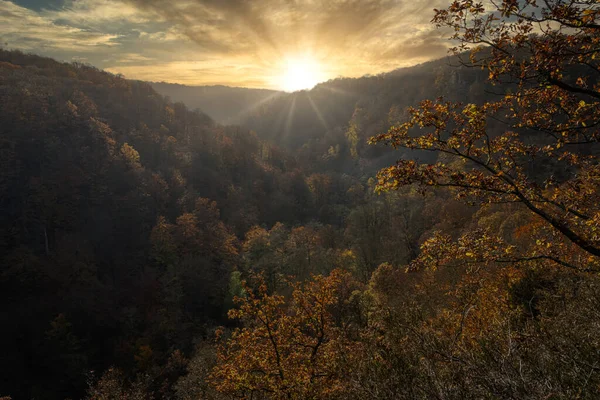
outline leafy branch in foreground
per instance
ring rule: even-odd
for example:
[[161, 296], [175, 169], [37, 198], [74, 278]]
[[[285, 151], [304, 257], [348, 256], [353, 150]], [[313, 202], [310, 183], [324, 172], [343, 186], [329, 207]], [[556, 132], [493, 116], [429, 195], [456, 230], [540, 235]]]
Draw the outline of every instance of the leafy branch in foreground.
[[502, 1], [490, 10], [477, 3], [465, 0], [453, 2], [446, 10], [436, 10], [434, 21], [437, 25], [452, 28], [460, 44], [454, 51], [471, 50], [470, 65], [488, 68], [490, 82], [508, 84], [510, 89], [500, 99], [477, 105], [428, 100], [409, 110], [410, 118], [406, 123], [393, 127], [386, 133], [371, 138], [370, 143], [384, 143], [393, 147], [440, 153], [437, 164], [424, 164], [410, 160], [399, 160], [397, 164], [381, 170], [378, 175], [378, 190], [394, 190], [406, 185], [417, 184], [421, 189], [445, 187], [453, 190], [458, 198], [473, 204], [495, 204], [518, 203], [544, 223], [544, 234], [553, 240], [542, 241], [513, 255], [513, 261], [544, 260], [583, 270], [598, 270], [600, 253], [600, 210], [597, 203], [600, 181], [597, 147], [600, 136], [600, 66], [599, 62], [600, 38], [597, 21], [600, 16], [597, 2], [535, 1]]

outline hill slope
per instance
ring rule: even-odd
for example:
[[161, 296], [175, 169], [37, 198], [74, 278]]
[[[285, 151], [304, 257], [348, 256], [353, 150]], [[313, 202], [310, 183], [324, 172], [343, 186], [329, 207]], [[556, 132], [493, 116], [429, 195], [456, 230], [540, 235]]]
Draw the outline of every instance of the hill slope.
[[278, 96], [283, 94], [283, 92], [263, 89], [254, 89], [220, 86], [189, 86], [160, 82], [158, 83], [151, 83], [152, 87], [158, 92], [165, 96], [169, 97], [175, 101], [185, 103], [189, 108], [194, 109], [199, 108], [209, 115], [216, 121], [223, 124], [235, 124], [239, 123], [245, 119], [246, 115], [253, 113], [261, 104]]
[[477, 103], [489, 97], [485, 71], [460, 66], [459, 57], [450, 57], [407, 68], [403, 68], [384, 74], [359, 78], [340, 78], [319, 84], [313, 90], [290, 93], [223, 87], [189, 87], [181, 85], [152, 84], [156, 90], [191, 107], [199, 107], [217, 120], [239, 124], [255, 131], [260, 138], [295, 152], [305, 165], [312, 166], [315, 171], [339, 171], [358, 176], [368, 176], [373, 174], [382, 166], [391, 163], [399, 155], [381, 147], [367, 146], [368, 137], [384, 132], [391, 125], [406, 117], [408, 107], [416, 105], [420, 100], [442, 96], [450, 100], [457, 100]]
[[242, 235], [255, 223], [301, 222], [310, 210], [309, 189], [293, 158], [244, 129], [219, 126], [206, 114], [166, 100], [145, 82], [129, 81], [84, 65], [63, 63], [14, 51], [0, 51], [0, 264], [0, 303], [1, 347], [0, 388], [18, 398], [81, 398], [87, 381], [82, 371], [103, 370], [113, 364], [128, 365], [144, 343], [151, 345], [155, 360], [165, 359], [173, 349], [190, 350], [193, 338], [203, 335], [208, 323], [224, 322], [230, 275], [239, 263], [237, 234]]

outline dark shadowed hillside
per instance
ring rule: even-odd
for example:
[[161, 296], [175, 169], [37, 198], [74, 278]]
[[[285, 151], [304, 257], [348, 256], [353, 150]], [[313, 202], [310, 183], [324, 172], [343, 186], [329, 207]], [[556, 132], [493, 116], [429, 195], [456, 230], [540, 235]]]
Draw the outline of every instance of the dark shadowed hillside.
[[[219, 324], [227, 324], [226, 312], [241, 289], [240, 280], [261, 273], [273, 291], [284, 287], [288, 275], [307, 280], [313, 274], [329, 273], [335, 267], [350, 268], [363, 282], [385, 260], [403, 264], [415, 256], [421, 236], [436, 226], [431, 210], [413, 194], [374, 196], [371, 177], [352, 154], [343, 129], [330, 154], [313, 153], [313, 146], [321, 146], [321, 120], [312, 105], [312, 93], [330, 93], [321, 89], [282, 96], [279, 103], [262, 102], [266, 117], [280, 104], [295, 102], [294, 112], [304, 112], [306, 136], [295, 124], [294, 131], [297, 153], [278, 147], [275, 128], [267, 130], [271, 140], [266, 140], [245, 128], [221, 126], [201, 111], [191, 111], [182, 103], [171, 103], [146, 83], [127, 80], [86, 65], [60, 63], [50, 59], [13, 51], [0, 51], [0, 147], [2, 167], [0, 171], [0, 290], [2, 294], [0, 346], [3, 357], [0, 388], [16, 399], [83, 397], [88, 380], [96, 381], [104, 371], [111, 380], [150, 379], [141, 386], [160, 397], [173, 394], [197, 343]], [[329, 118], [345, 120], [354, 107], [353, 102], [339, 102], [339, 115], [330, 109]], [[111, 366], [118, 368], [121, 378], [111, 375]]]
[[147, 83], [126, 80], [88, 66], [64, 63], [14, 51], [0, 51], [0, 261], [3, 267], [0, 272], [0, 351], [1, 357], [0, 388], [20, 399], [82, 397], [89, 370], [101, 371], [118, 361], [133, 366], [139, 352], [151, 345], [153, 360], [166, 360], [174, 349], [192, 349], [192, 338], [206, 334], [206, 325], [225, 320], [230, 276], [239, 263], [238, 236], [257, 223], [298, 223], [305, 220], [313, 207], [308, 186], [293, 157], [264, 142], [246, 129], [221, 127], [201, 111], [189, 111], [183, 103], [170, 103]]

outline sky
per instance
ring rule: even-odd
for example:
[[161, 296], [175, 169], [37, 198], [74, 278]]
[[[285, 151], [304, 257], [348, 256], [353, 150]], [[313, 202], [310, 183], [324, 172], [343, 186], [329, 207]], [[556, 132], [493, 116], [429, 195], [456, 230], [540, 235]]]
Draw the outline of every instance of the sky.
[[62, 61], [75, 61], [87, 63], [114, 73], [120, 73], [131, 79], [198, 85], [221, 85], [291, 90], [341, 76], [354, 77], [390, 71], [444, 56], [451, 43], [446, 39], [449, 33], [438, 30], [430, 23], [434, 8], [443, 7], [449, 0], [125, 0], [0, 0], [0, 43], [4, 47], [52, 57]]

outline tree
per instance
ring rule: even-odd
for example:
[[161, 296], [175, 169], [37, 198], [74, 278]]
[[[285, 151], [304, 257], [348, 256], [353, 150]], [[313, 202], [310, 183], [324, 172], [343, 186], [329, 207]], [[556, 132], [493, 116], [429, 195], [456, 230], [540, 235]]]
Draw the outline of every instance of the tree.
[[216, 202], [203, 198], [197, 198], [193, 212], [180, 215], [174, 224], [169, 224], [165, 217], [159, 217], [150, 235], [153, 257], [160, 269], [164, 271], [161, 278], [163, 285], [162, 301], [165, 305], [164, 316], [168, 322], [160, 326], [170, 332], [187, 333], [186, 340], [193, 334], [193, 330], [185, 330], [193, 327], [197, 328], [209, 318], [217, 318], [225, 312], [224, 307], [228, 300], [228, 282], [237, 260], [237, 241], [228, 228], [219, 218], [219, 211]]
[[246, 287], [246, 297], [237, 299], [238, 307], [229, 312], [230, 318], [241, 320], [245, 326], [234, 331], [229, 339], [221, 344], [218, 350], [217, 364], [209, 378], [218, 391], [233, 396], [248, 399], [258, 395], [264, 398], [277, 399], [291, 398], [318, 399], [330, 398], [345, 390], [341, 365], [349, 362], [355, 353], [352, 349], [356, 344], [347, 337], [341, 324], [335, 324], [340, 318], [340, 309], [336, 308], [352, 286], [352, 280], [349, 274], [340, 270], [334, 270], [328, 277], [317, 276], [303, 286], [293, 283], [293, 292], [289, 302], [281, 295], [269, 295], [266, 283], [260, 283], [257, 290]]
[[426, 100], [417, 108], [411, 108], [408, 122], [394, 126], [386, 133], [371, 138], [371, 143], [384, 143], [393, 147], [433, 152], [440, 155], [436, 164], [426, 164], [404, 159], [378, 173], [379, 190], [392, 190], [415, 183], [422, 189], [452, 187], [457, 197], [471, 204], [517, 203], [532, 213], [542, 224], [549, 240], [538, 240], [524, 252], [509, 244], [502, 244], [492, 234], [487, 245], [481, 239], [470, 244], [482, 247], [498, 246], [493, 253], [483, 252], [487, 260], [506, 262], [545, 260], [576, 270], [598, 270], [600, 266], [600, 210], [597, 202], [600, 177], [597, 147], [600, 136], [600, 57], [600, 9], [595, 1], [519, 1], [505, 0], [485, 6], [469, 0], [456, 0], [447, 9], [437, 10], [434, 21], [439, 27], [450, 27], [459, 43], [455, 51], [471, 50], [468, 65], [487, 68], [492, 84], [503, 84], [509, 90], [496, 100], [478, 105]]

